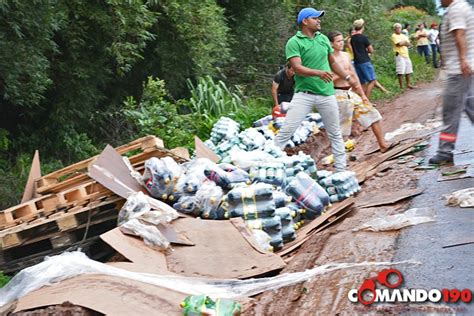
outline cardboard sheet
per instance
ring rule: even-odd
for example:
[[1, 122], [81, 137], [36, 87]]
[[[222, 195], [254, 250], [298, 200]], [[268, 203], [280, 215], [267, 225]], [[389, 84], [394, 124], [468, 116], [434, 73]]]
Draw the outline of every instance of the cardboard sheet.
[[229, 221], [205, 220], [189, 218], [181, 218], [172, 222], [177, 231], [185, 232], [186, 234], [196, 245], [190, 247], [177, 245], [173, 247], [174, 251], [168, 252], [166, 255], [168, 270], [175, 273], [188, 276], [219, 278], [248, 278], [258, 276], [270, 272], [282, 269], [285, 265], [283, 261], [278, 255], [271, 253], [263, 253], [256, 250], [241, 234], [238, 229]]
[[195, 136], [195, 153], [197, 158], [207, 158], [216, 163], [220, 160], [219, 156], [218, 156], [210, 149], [209, 149], [199, 137]]
[[281, 256], [285, 256], [297, 249], [313, 235], [330, 225], [343, 216], [347, 214], [352, 210], [352, 206], [354, 205], [355, 199], [351, 197], [339, 203], [334, 204], [332, 208], [318, 217], [302, 228], [297, 231], [297, 238], [293, 241], [289, 243], [285, 244], [284, 248], [277, 253], [277, 254]]
[[35, 187], [35, 180], [40, 178], [41, 176], [41, 172], [39, 155], [39, 151], [37, 150], [36, 149], [33, 159], [31, 167], [28, 178], [22, 198], [21, 203], [32, 200], [34, 198], [39, 196], [36, 192]]
[[123, 234], [118, 227], [99, 236], [101, 239], [130, 261], [137, 264], [150, 266], [151, 271], [155, 273], [160, 274], [167, 273], [166, 257], [162, 252], [153, 249], [144, 244], [144, 242], [139, 238]]
[[166, 212], [176, 213], [176, 211], [170, 206], [147, 195], [146, 190], [131, 176], [130, 171], [120, 155], [109, 144], [93, 163], [89, 165], [88, 170], [89, 176], [116, 194], [124, 198], [126, 198], [132, 193], [141, 191], [145, 193], [152, 208]]
[[170, 290], [132, 280], [115, 277], [99, 275], [85, 275], [66, 280], [59, 283], [36, 290], [19, 299], [15, 312], [17, 312], [49, 305], [61, 304], [66, 301], [94, 310], [107, 315], [155, 315], [159, 314], [164, 315], [181, 315], [180, 303], [187, 295]]
[[420, 194], [424, 192], [424, 189], [409, 189], [397, 191], [379, 192], [375, 195], [368, 197], [367, 195], [357, 198], [356, 205], [360, 208], [364, 208], [376, 206], [392, 204], [407, 198], [415, 196]]

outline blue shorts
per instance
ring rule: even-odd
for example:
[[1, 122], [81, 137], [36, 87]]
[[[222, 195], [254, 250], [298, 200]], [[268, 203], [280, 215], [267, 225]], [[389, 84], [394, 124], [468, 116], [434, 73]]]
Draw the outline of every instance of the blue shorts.
[[355, 69], [361, 83], [362, 84], [363, 84], [376, 80], [375, 70], [371, 62], [370, 61], [365, 63], [359, 64], [354, 64]]

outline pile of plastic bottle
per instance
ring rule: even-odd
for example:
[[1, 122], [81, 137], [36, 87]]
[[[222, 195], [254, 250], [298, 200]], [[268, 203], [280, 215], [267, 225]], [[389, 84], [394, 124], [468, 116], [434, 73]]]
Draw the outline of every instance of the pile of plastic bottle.
[[360, 191], [360, 187], [357, 180], [356, 176], [354, 172], [348, 171], [337, 173], [334, 174], [326, 171], [325, 173], [319, 172], [318, 175], [318, 179], [319, 183], [323, 186], [329, 195], [330, 202], [332, 203], [341, 201], [351, 196]]
[[[184, 164], [179, 165], [169, 157], [161, 158], [152, 158], [146, 162], [143, 178], [146, 188], [151, 196], [171, 204], [177, 211], [205, 219], [224, 220], [233, 217], [242, 217], [257, 238], [264, 249], [278, 250], [286, 243], [296, 239], [296, 231], [304, 222], [315, 219], [333, 202], [342, 200], [360, 190], [354, 173], [348, 172], [334, 174], [324, 170], [317, 170], [315, 162], [310, 156], [300, 152], [296, 155], [289, 156], [274, 144], [273, 139], [274, 135], [266, 125], [239, 131], [239, 124], [228, 118], [221, 118], [214, 127], [211, 138], [204, 142], [221, 157], [221, 163], [217, 164], [205, 158], [194, 159]], [[308, 118], [315, 124], [321, 119], [314, 115]]]

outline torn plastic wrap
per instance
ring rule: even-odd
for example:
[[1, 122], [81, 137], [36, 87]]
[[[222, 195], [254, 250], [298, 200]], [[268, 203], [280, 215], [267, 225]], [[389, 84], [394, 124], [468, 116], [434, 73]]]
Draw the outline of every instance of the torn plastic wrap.
[[145, 162], [145, 169], [143, 177], [145, 183], [145, 187], [152, 197], [162, 200], [167, 200], [170, 195], [174, 198], [172, 194], [174, 186], [173, 180], [173, 176], [171, 172], [163, 161], [155, 157], [152, 157]]
[[390, 262], [335, 263], [316, 267], [302, 272], [286, 273], [273, 277], [243, 280], [231, 279], [208, 279], [132, 272], [101, 263], [90, 259], [83, 253], [77, 251], [73, 252], [67, 252], [57, 256], [46, 257], [45, 261], [21, 271], [4, 287], [0, 289], [0, 306], [3, 306], [35, 290], [76, 276], [88, 274], [99, 274], [128, 279], [169, 289], [191, 295], [207, 295], [214, 298], [224, 298], [237, 299], [252, 296], [264, 292], [306, 281], [316, 276], [344, 269], [352, 269], [360, 267], [366, 267], [387, 266], [405, 264], [420, 264], [414, 261]]
[[201, 210], [200, 214], [201, 218], [208, 219], [218, 219], [217, 210], [223, 196], [223, 192], [221, 187], [217, 186], [214, 182], [205, 182], [201, 187], [196, 193], [196, 198], [198, 199], [200, 208]]
[[404, 227], [425, 223], [431, 222], [435, 221], [434, 211], [430, 209], [426, 208], [412, 208], [401, 214], [391, 215], [386, 216], [381, 218], [377, 218], [369, 221], [361, 226], [357, 228], [353, 229], [353, 231], [371, 231], [376, 232], [383, 231], [398, 230]]
[[299, 172], [296, 176], [285, 188], [285, 193], [293, 197], [294, 200], [302, 207], [306, 209], [305, 218], [312, 220], [321, 214], [324, 209], [329, 203], [329, 196], [325, 190], [314, 180], [309, 175], [304, 172]]
[[[130, 195], [120, 211], [118, 217], [118, 226], [122, 232], [136, 236], [142, 237], [145, 243], [146, 244], [151, 247], [157, 247], [161, 249], [165, 249], [169, 247], [169, 241], [161, 233], [157, 228], [156, 225], [163, 223], [170, 222], [174, 217], [166, 213], [159, 211], [151, 211], [151, 207], [146, 196], [141, 191]], [[154, 226], [145, 224], [145, 222], [154, 225]]]
[[447, 205], [452, 206], [459, 206], [463, 208], [470, 208], [474, 207], [474, 187], [456, 191], [450, 194], [442, 196], [447, 200]]
[[131, 194], [127, 199], [123, 206], [119, 212], [118, 217], [118, 224], [119, 226], [132, 219], [140, 216], [150, 211], [151, 208], [145, 195], [141, 192], [136, 192], [138, 193]]
[[144, 241], [144, 243], [150, 247], [156, 247], [160, 249], [165, 249], [169, 248], [170, 244], [168, 240], [161, 233], [156, 226], [149, 225], [142, 223], [139, 219], [135, 218], [128, 221], [120, 226], [119, 227], [122, 232], [126, 234], [137, 236], [141, 237]]
[[199, 200], [196, 196], [183, 196], [179, 198], [179, 200], [173, 205], [173, 209], [174, 208], [180, 212], [197, 217], [200, 215], [201, 211]]

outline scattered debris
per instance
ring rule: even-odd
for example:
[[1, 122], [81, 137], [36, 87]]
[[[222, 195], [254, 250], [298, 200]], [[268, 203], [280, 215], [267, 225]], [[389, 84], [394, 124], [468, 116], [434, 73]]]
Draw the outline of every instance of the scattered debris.
[[465, 240], [459, 241], [455, 243], [442, 246], [442, 248], [449, 248], [454, 247], [467, 245], [472, 244], [474, 244], [474, 239], [468, 239], [470, 240]]
[[440, 121], [430, 121], [428, 120], [425, 125], [424, 125], [420, 123], [408, 123], [402, 124], [397, 130], [385, 134], [385, 139], [389, 141], [390, 140], [394, 139], [396, 136], [400, 136], [415, 131], [427, 131], [432, 130], [438, 128], [442, 126], [442, 122]]
[[432, 211], [426, 208], [412, 208], [401, 214], [391, 215], [371, 220], [361, 226], [352, 230], [355, 232], [358, 231], [371, 231], [376, 232], [383, 231], [398, 230], [404, 227], [435, 221], [434, 216]]
[[404, 199], [418, 195], [424, 192], [424, 189], [420, 189], [412, 189], [402, 190], [394, 192], [383, 192], [376, 195], [371, 198], [366, 196], [359, 197], [356, 202], [356, 205], [360, 208], [364, 208], [384, 205], [391, 204], [395, 203]]
[[445, 181], [461, 179], [474, 177], [474, 165], [463, 165], [461, 166], [452, 166], [444, 167], [440, 170], [441, 172], [437, 180], [438, 182]]
[[469, 208], [474, 207], [474, 187], [470, 187], [472, 188], [469, 188], [453, 192], [453, 193], [446, 195], [442, 196], [447, 200], [447, 205], [452, 206], [459, 206], [463, 208]]

